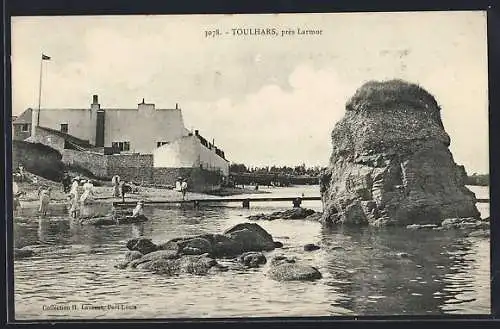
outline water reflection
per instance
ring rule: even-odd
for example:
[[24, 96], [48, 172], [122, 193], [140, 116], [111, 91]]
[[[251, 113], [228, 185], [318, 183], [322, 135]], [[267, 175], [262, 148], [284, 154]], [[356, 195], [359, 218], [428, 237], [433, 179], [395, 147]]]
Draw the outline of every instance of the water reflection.
[[[395, 314], [443, 314], [443, 306], [452, 300], [459, 304], [468, 300], [456, 302], [458, 293], [462, 293], [474, 285], [474, 278], [470, 276], [470, 269], [475, 260], [470, 257], [472, 245], [462, 232], [456, 231], [437, 232], [433, 231], [412, 231], [395, 228], [382, 229], [324, 228], [322, 232], [322, 242], [327, 248], [327, 269], [332, 278], [327, 284], [336, 292], [342, 295], [335, 303], [358, 314], [388, 315]], [[449, 277], [455, 278], [450, 282]]]
[[[202, 316], [221, 317], [244, 316], [296, 316], [370, 314], [374, 315], [462, 313], [489, 313], [489, 242], [487, 238], [470, 238], [457, 231], [413, 231], [404, 229], [336, 228], [322, 228], [317, 222], [288, 220], [264, 221], [258, 223], [284, 244], [284, 248], [265, 254], [269, 258], [278, 253], [295, 257], [318, 268], [323, 274], [323, 279], [315, 282], [275, 282], [265, 276], [266, 268], [227, 272], [205, 277], [187, 275], [173, 278], [152, 275], [139, 271], [121, 271], [112, 267], [118, 257], [122, 257], [127, 239], [142, 236], [152, 238], [154, 242], [162, 242], [175, 237], [220, 232], [238, 223], [246, 221], [246, 216], [261, 212], [270, 212], [283, 209], [278, 205], [265, 203], [246, 209], [235, 207], [204, 207], [200, 209], [171, 207], [146, 207], [144, 213], [151, 220], [140, 224], [93, 227], [77, 224], [63, 213], [44, 219], [24, 213], [14, 219], [14, 240], [16, 248], [46, 242], [62, 253], [51, 250], [36, 257], [15, 261], [16, 311], [20, 318], [73, 317], [81, 318], [104, 317], [191, 317]], [[138, 310], [119, 313], [93, 313], [49, 314], [40, 312], [42, 305], [58, 302], [67, 303], [76, 300], [99, 303], [127, 302], [143, 306]], [[322, 249], [312, 252], [304, 252], [303, 247], [306, 243], [318, 243]]]

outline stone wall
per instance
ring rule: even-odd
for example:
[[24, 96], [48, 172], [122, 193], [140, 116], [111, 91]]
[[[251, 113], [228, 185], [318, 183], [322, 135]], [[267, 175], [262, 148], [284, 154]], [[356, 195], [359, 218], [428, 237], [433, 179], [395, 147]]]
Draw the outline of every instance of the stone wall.
[[108, 177], [107, 164], [107, 157], [103, 155], [98, 153], [88, 152], [82, 152], [70, 149], [66, 149], [62, 151], [63, 156], [62, 161], [66, 164], [74, 166], [78, 166], [88, 170], [92, 172], [95, 176], [105, 178], [103, 177]]
[[118, 174], [122, 180], [131, 181], [138, 183], [148, 183], [152, 181], [153, 159], [153, 155], [129, 154], [122, 154], [118, 155], [106, 155], [108, 161], [107, 168], [108, 177], [111, 177]]
[[169, 185], [174, 186], [179, 176], [180, 177], [187, 179], [189, 192], [206, 192], [216, 190], [220, 188], [222, 176], [215, 172], [198, 168], [153, 168], [153, 184], [158, 185]]
[[138, 184], [150, 184], [166, 186], [174, 186], [179, 176], [188, 180], [189, 190], [195, 192], [204, 192], [219, 189], [221, 184], [222, 175], [217, 172], [207, 170], [195, 167], [187, 168], [168, 168], [164, 167], [158, 168], [153, 167], [153, 155], [147, 155], [134, 154], [126, 155], [107, 155], [91, 152], [83, 152], [66, 149], [63, 153], [63, 162], [70, 165], [79, 166], [90, 171], [97, 177], [110, 179], [113, 175], [119, 175], [122, 180], [134, 182]]

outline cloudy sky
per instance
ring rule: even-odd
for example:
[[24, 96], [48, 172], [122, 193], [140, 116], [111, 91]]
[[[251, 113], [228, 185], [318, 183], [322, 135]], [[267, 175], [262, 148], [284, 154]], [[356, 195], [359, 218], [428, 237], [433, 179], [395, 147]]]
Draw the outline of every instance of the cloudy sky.
[[[469, 173], [488, 173], [488, 100], [486, 16], [483, 12], [423, 12], [417, 13], [355, 13], [351, 14], [156, 16], [20, 17], [12, 19], [12, 51], [13, 115], [18, 114], [28, 107], [36, 107], [38, 102], [38, 87], [41, 52], [53, 58], [44, 63], [42, 107], [88, 107], [93, 93], [98, 95], [102, 107], [135, 107], [143, 98], [161, 108], [172, 108], [179, 102], [187, 129], [194, 128], [223, 148], [231, 161], [255, 165], [327, 165], [331, 147], [330, 134], [334, 124], [344, 115], [346, 99], [365, 81], [399, 78], [418, 83], [434, 95], [441, 106], [444, 125], [452, 140], [451, 149], [456, 162], [465, 165]], [[278, 36], [236, 36], [232, 28], [277, 28]], [[322, 30], [321, 35], [305, 35], [281, 36], [281, 30]], [[205, 31], [219, 29], [221, 36], [207, 38]]]

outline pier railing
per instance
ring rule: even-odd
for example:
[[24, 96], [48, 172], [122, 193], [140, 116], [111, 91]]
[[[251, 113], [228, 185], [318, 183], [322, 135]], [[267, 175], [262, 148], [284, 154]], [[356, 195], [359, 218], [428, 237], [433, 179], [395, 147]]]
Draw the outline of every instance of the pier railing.
[[[322, 198], [318, 196], [307, 197], [303, 197], [269, 197], [239, 198], [223, 198], [201, 199], [177, 200], [162, 200], [154, 201], [156, 200], [144, 201], [144, 204], [158, 205], [162, 204], [181, 205], [185, 204], [188, 205], [190, 204], [196, 207], [204, 203], [241, 203], [243, 208], [250, 208], [250, 203], [259, 202], [283, 202], [290, 201], [294, 207], [300, 207], [302, 201], [318, 201]], [[114, 207], [130, 207], [136, 205], [137, 201], [121, 201], [112, 203]], [[489, 203], [490, 199], [476, 199], [478, 203]]]

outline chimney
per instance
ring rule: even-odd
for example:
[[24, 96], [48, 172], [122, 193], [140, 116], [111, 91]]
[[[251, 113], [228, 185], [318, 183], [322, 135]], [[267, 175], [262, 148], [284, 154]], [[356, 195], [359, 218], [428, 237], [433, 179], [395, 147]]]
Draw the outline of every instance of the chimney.
[[195, 135], [198, 136], [199, 136], [199, 130], [195, 130]]
[[99, 111], [100, 109], [100, 104], [98, 102], [98, 95], [93, 95], [93, 101], [91, 105], [91, 110], [94, 110]]
[[178, 104], [177, 102], [176, 105], [175, 109], [179, 109]]

